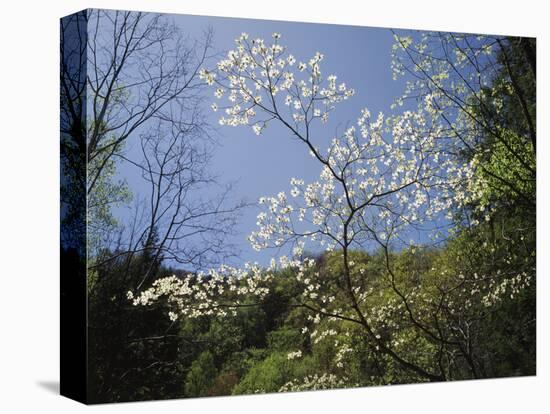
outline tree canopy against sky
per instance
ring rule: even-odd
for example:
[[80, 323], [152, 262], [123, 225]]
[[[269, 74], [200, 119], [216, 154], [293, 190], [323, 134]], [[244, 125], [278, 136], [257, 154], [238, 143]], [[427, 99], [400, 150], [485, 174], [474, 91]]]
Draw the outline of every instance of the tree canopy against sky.
[[[394, 38], [390, 30], [382, 29], [327, 25], [253, 21], [243, 20], [259, 36], [270, 37], [272, 32], [285, 30], [285, 40], [296, 56], [311, 56], [320, 48], [307, 39], [314, 36], [323, 46], [323, 52], [326, 56], [324, 63], [326, 70], [337, 74], [355, 88], [357, 96], [340, 107], [329, 124], [324, 126], [335, 132], [356, 116], [362, 108], [361, 102], [372, 102], [369, 107], [373, 114], [388, 108], [402, 89], [400, 80], [393, 82], [389, 67], [391, 63], [391, 46]], [[214, 153], [209, 168], [213, 175], [223, 176], [225, 182], [234, 183], [234, 192], [254, 205], [260, 196], [280, 191], [293, 176], [311, 179], [318, 175], [318, 167], [311, 159], [302, 157], [296, 141], [283, 139], [285, 131], [276, 125], [263, 133], [261, 140], [254, 140], [244, 128], [221, 129], [218, 123], [218, 114], [211, 111], [209, 102], [207, 122], [216, 130], [211, 131], [213, 137], [217, 138], [217, 149]], [[214, 30], [213, 49], [223, 55], [233, 47], [233, 39], [240, 34], [235, 28], [235, 20], [230, 19], [189, 16], [174, 16], [174, 22], [192, 36], [200, 36], [207, 26]], [[247, 261], [257, 261], [265, 265], [269, 264], [272, 253], [254, 251], [246, 239], [254, 228], [258, 211], [255, 206], [245, 210], [237, 227], [238, 233], [230, 239], [240, 250], [239, 259], [231, 263], [238, 266]], [[142, 182], [130, 165], [120, 165], [120, 174], [138, 194], [143, 187]], [[332, 134], [323, 133], [318, 136], [320, 143], [328, 144]], [[116, 210], [120, 217], [127, 218], [128, 210]], [[134, 145], [128, 148], [129, 152], [139, 153], [139, 148]], [[345, 64], [350, 55], [355, 56], [353, 65]], [[207, 93], [206, 98], [210, 102], [214, 91]], [[215, 65], [215, 58], [210, 63]]]
[[[212, 69], [202, 68], [200, 77], [215, 88], [215, 97], [226, 104], [212, 103], [213, 112], [222, 111], [219, 120], [220, 125], [233, 127], [248, 126], [258, 136], [273, 123], [280, 123], [290, 137], [302, 143], [304, 156], [310, 156], [319, 163], [320, 180], [311, 182], [292, 177], [289, 192], [281, 191], [274, 196], [260, 198], [259, 205], [267, 205], [257, 218], [258, 229], [248, 238], [255, 250], [291, 244], [293, 256], [273, 258], [268, 272], [291, 267], [302, 291], [296, 305], [311, 310], [313, 322], [319, 324], [323, 319], [340, 323], [319, 333], [316, 329], [310, 336], [347, 334], [345, 322], [358, 325], [378, 352], [422, 380], [444, 380], [470, 375], [476, 378], [483, 375], [484, 366], [472, 349], [472, 325], [489, 317], [489, 309], [500, 304], [503, 296], [516, 297], [534, 281], [534, 269], [531, 254], [520, 253], [521, 265], [509, 266], [518, 259], [518, 252], [505, 248], [498, 259], [504, 263], [487, 268], [443, 268], [438, 277], [426, 270], [420, 280], [411, 277], [399, 264], [402, 259], [396, 252], [406, 247], [412, 252], [430, 247], [418, 240], [408, 239], [411, 229], [421, 229], [425, 223], [438, 222], [440, 213], [453, 224], [455, 238], [430, 227], [433, 238], [451, 247], [469, 232], [484, 234], [483, 222], [498, 222], [501, 205], [493, 204], [498, 197], [486, 197], [493, 186], [487, 176], [507, 184], [502, 170], [491, 170], [494, 161], [484, 159], [484, 143], [497, 140], [488, 151], [496, 151], [502, 144], [519, 169], [527, 171], [526, 182], [533, 179], [534, 158], [509, 141], [528, 138], [524, 145], [534, 146], [530, 128], [503, 134], [494, 120], [501, 114], [497, 103], [491, 112], [485, 110], [484, 94], [503, 72], [498, 60], [506, 62], [509, 45], [504, 48], [502, 42], [511, 40], [482, 36], [440, 35], [438, 47], [447, 48], [447, 42], [469, 41], [469, 50], [455, 46], [452, 58], [439, 59], [433, 51], [427, 54], [428, 63], [412, 60], [410, 49], [414, 38], [395, 35], [396, 49], [408, 56], [420, 81], [407, 83], [405, 98], [416, 92], [417, 107], [413, 110], [403, 109], [386, 121], [382, 114], [372, 119], [367, 109], [323, 150], [316, 140], [315, 123], [327, 123], [336, 106], [355, 95], [354, 89], [321, 69], [324, 54], [317, 52], [309, 59], [298, 59], [280, 44], [281, 35], [275, 32], [269, 42], [243, 33], [235, 41], [237, 46]], [[363, 267], [356, 270], [352, 250], [369, 252], [374, 244], [384, 257], [382, 273], [389, 295], [379, 309], [368, 300], [374, 289], [364, 286], [371, 276]], [[147, 304], [166, 295], [180, 313], [189, 314], [189, 303], [180, 300], [195, 295], [189, 288], [173, 279], [162, 282], [134, 300], [134, 304]], [[307, 241], [341, 257], [334, 286], [318, 270], [316, 260], [302, 256]], [[419, 353], [399, 349], [403, 329], [430, 345]], [[429, 34], [418, 39], [419, 56], [424, 56]], [[534, 204], [533, 194], [521, 194], [512, 188], [521, 201]], [[204, 313], [216, 312], [220, 304], [204, 302]], [[400, 75], [406, 70], [402, 60], [395, 59], [394, 69]], [[465, 362], [465, 372], [453, 369], [457, 356]], [[458, 79], [445, 90], [451, 69], [458, 74]], [[532, 240], [532, 227], [520, 230], [522, 242], [527, 236]], [[496, 42], [501, 49], [493, 61], [491, 46]], [[287, 354], [290, 360], [301, 356], [301, 350]], [[216, 289], [207, 278], [205, 293]], [[527, 109], [523, 125], [530, 125], [530, 114]], [[522, 92], [517, 87], [509, 95], [521, 96]], [[468, 72], [464, 74], [456, 69], [460, 64]], [[509, 70], [509, 82], [513, 83], [514, 73]], [[241, 302], [237, 301], [229, 307], [239, 308]], [[384, 287], [377, 286], [380, 295], [384, 295]], [[527, 211], [527, 223], [533, 219]], [[478, 81], [477, 89], [469, 83]], [[396, 105], [403, 106], [401, 96]]]
[[[536, 132], [534, 128], [536, 75], [528, 52], [535, 46], [529, 39], [420, 32], [291, 23], [246, 21], [251, 34], [235, 32], [235, 20], [93, 11], [88, 17], [110, 27], [105, 38], [92, 41], [90, 91], [95, 116], [86, 129], [95, 150], [87, 182], [93, 209], [88, 221], [93, 228], [88, 284], [91, 321], [92, 392], [96, 401], [139, 399], [154, 396], [192, 396], [476, 378], [531, 373], [534, 368], [535, 158]], [[122, 56], [138, 51], [134, 65], [111, 50], [110, 36], [123, 42]], [[152, 67], [157, 57], [176, 72], [163, 79]], [[134, 125], [135, 114], [151, 114], [146, 121]], [[133, 39], [143, 39], [144, 47], [131, 47]], [[154, 45], [168, 42], [160, 52]]]

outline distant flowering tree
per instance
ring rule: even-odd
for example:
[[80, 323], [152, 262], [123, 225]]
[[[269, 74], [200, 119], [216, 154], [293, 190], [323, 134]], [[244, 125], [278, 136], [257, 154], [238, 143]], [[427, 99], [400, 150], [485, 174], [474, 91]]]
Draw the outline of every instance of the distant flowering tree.
[[[420, 380], [442, 381], [451, 378], [452, 359], [461, 358], [469, 363], [473, 376], [479, 376], [468, 344], [471, 338], [461, 329], [462, 318], [484, 317], [483, 309], [494, 305], [505, 295], [513, 294], [529, 284], [530, 275], [510, 273], [494, 275], [443, 275], [441, 283], [434, 282], [430, 287], [413, 283], [396, 270], [393, 251], [420, 248], [411, 239], [414, 232], [430, 230], [453, 217], [453, 212], [481, 199], [480, 186], [472, 187], [479, 162], [458, 156], [462, 147], [455, 142], [429, 97], [416, 109], [385, 118], [383, 114], [373, 117], [367, 109], [362, 110], [355, 123], [333, 138], [326, 149], [320, 148], [316, 125], [326, 123], [338, 104], [353, 96], [355, 92], [334, 75], [325, 75], [320, 67], [324, 57], [320, 52], [304, 62], [298, 60], [280, 44], [281, 35], [274, 32], [272, 43], [243, 34], [236, 41], [236, 46], [213, 70], [201, 69], [199, 77], [215, 88], [213, 110], [222, 112], [218, 123], [228, 126], [250, 126], [258, 136], [273, 122], [283, 125], [291, 136], [303, 143], [304, 149], [320, 164], [319, 180], [311, 182], [298, 178], [291, 178], [289, 191], [258, 199], [264, 209], [257, 217], [258, 229], [248, 237], [255, 250], [291, 245], [293, 255], [273, 260], [270, 268], [293, 268], [302, 293], [297, 304], [311, 312], [310, 321], [314, 327], [326, 322], [320, 329], [303, 328], [303, 332], [315, 343], [339, 335], [347, 335], [349, 323], [359, 327], [374, 350]], [[210, 300], [197, 285], [192, 292], [184, 281], [166, 279], [169, 287], [154, 288], [134, 301], [144, 305], [162, 293], [170, 296], [180, 314], [194, 314], [178, 298], [193, 296], [193, 302], [208, 309]], [[302, 257], [305, 249], [316, 250], [320, 248], [341, 255], [341, 270], [336, 283], [328, 283], [317, 269], [315, 260]], [[365, 267], [353, 260], [353, 250], [381, 250], [385, 258], [385, 287], [374, 286]], [[339, 384], [341, 380], [329, 374], [288, 383], [282, 390], [317, 388]], [[337, 352], [334, 366], [342, 368], [351, 349], [347, 341], [336, 341]], [[391, 292], [385, 304], [375, 307], [369, 306], [368, 299], [377, 289]], [[403, 330], [415, 341], [424, 341], [428, 346], [416, 354], [404, 344]], [[287, 354], [289, 359], [299, 359], [303, 353], [299, 350]], [[214, 279], [232, 285], [232, 277]], [[215, 292], [210, 279], [202, 285]], [[436, 241], [442, 237], [441, 233], [433, 232]]]

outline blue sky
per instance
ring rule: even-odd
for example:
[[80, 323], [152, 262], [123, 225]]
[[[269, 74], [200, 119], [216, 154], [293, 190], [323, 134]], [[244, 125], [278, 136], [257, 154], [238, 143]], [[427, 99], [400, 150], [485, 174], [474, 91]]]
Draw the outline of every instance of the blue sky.
[[[255, 38], [260, 37], [270, 41], [273, 32], [282, 33], [281, 44], [287, 46], [289, 52], [299, 60], [307, 61], [318, 51], [325, 55], [321, 68], [324, 74], [337, 74], [339, 82], [344, 82], [356, 91], [355, 97], [339, 105], [324, 128], [317, 131], [316, 142], [325, 148], [337, 129], [355, 121], [361, 109], [367, 106], [373, 115], [379, 112], [389, 113], [391, 103], [403, 90], [403, 81], [392, 81], [390, 66], [393, 36], [390, 29], [334, 25], [195, 16], [170, 15], [173, 20], [183, 32], [191, 38], [199, 38], [208, 26], [214, 30], [214, 50], [224, 52], [234, 47], [234, 39], [245, 31]], [[254, 135], [250, 127], [219, 127], [217, 122], [219, 113], [209, 112], [209, 122], [215, 126], [218, 143], [211, 168], [214, 173], [222, 177], [222, 182], [236, 182], [235, 197], [254, 202], [261, 196], [274, 194], [289, 189], [289, 181], [291, 177], [303, 178], [307, 181], [317, 179], [320, 170], [319, 165], [313, 161], [304, 145], [292, 139], [289, 133], [281, 127], [271, 125], [259, 136]], [[271, 251], [255, 252], [249, 245], [246, 239], [249, 233], [255, 228], [257, 209], [251, 207], [242, 215], [235, 237], [230, 241], [239, 247], [241, 261], [257, 261], [265, 265], [275, 252]], [[126, 178], [134, 195], [142, 193], [144, 188], [130, 167], [120, 165], [119, 174]], [[117, 213], [122, 220], [128, 218], [128, 209], [117, 209]], [[128, 148], [130, 155], [136, 149], [129, 141]], [[213, 90], [209, 90], [209, 97], [214, 101]]]

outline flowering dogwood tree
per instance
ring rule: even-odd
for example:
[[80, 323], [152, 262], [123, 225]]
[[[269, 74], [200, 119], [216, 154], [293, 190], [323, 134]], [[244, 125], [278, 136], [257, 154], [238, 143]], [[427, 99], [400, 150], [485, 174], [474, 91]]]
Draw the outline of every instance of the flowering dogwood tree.
[[[249, 236], [252, 247], [257, 250], [288, 245], [292, 246], [292, 256], [273, 259], [270, 271], [278, 267], [294, 269], [301, 294], [296, 304], [310, 312], [310, 324], [301, 331], [315, 343], [349, 335], [350, 324], [359, 328], [374, 351], [420, 380], [439, 381], [449, 379], [453, 358], [461, 358], [469, 364], [473, 376], [479, 376], [463, 323], [485, 315], [485, 309], [497, 304], [504, 295], [513, 295], [530, 283], [530, 274], [509, 272], [494, 274], [454, 274], [452, 269], [441, 275], [426, 275], [424, 282], [416, 283], [396, 266], [394, 251], [421, 249], [411, 238], [415, 231], [429, 231], [436, 242], [444, 240], [445, 232], [432, 231], [453, 217], [453, 212], [479, 200], [482, 187], [476, 174], [479, 162], [458, 157], [461, 148], [442, 121], [442, 112], [433, 106], [429, 95], [418, 108], [387, 117], [382, 114], [373, 116], [364, 108], [355, 122], [331, 140], [328, 148], [321, 148], [318, 125], [326, 124], [337, 105], [354, 96], [354, 90], [331, 74], [322, 71], [323, 53], [300, 62], [280, 43], [281, 35], [274, 32], [271, 42], [251, 38], [244, 32], [236, 41], [236, 47], [213, 69], [202, 69], [200, 77], [215, 89], [212, 110], [221, 112], [219, 123], [225, 126], [249, 126], [258, 136], [273, 123], [278, 123], [303, 145], [305, 157], [309, 154], [319, 165], [319, 179], [312, 182], [292, 177], [288, 190], [258, 199], [263, 210], [257, 217], [258, 229]], [[135, 304], [147, 304], [165, 294], [175, 306], [173, 319], [179, 314], [194, 316], [198, 307], [214, 313], [223, 308], [215, 296], [226, 289], [223, 285], [240, 292], [234, 279], [214, 274], [203, 283], [194, 285], [174, 278], [158, 281], [156, 286], [133, 299]], [[384, 257], [384, 280], [382, 284], [374, 284], [365, 266], [355, 261], [353, 255], [356, 250], [381, 251]], [[339, 257], [339, 270], [329, 283], [312, 258], [303, 258], [305, 249], [330, 251]], [[282, 389], [324, 388], [322, 384], [340, 384], [341, 380], [328, 372], [318, 377], [309, 377], [286, 384]], [[353, 351], [346, 341], [337, 339], [333, 342], [336, 348], [335, 368], [343, 368], [347, 354]], [[260, 269], [253, 267], [251, 286], [242, 293], [264, 294]], [[416, 354], [403, 344], [406, 340], [423, 341], [428, 345]], [[385, 294], [385, 302], [376, 306], [368, 299], [375, 293]], [[302, 358], [302, 350], [288, 353], [289, 360]], [[240, 277], [235, 280], [248, 280], [244, 272], [232, 269]]]

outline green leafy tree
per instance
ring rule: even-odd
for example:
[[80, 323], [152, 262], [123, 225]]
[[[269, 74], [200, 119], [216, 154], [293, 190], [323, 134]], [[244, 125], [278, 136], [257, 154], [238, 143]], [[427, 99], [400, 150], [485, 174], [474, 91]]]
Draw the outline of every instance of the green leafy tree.
[[188, 397], [199, 397], [208, 395], [209, 390], [214, 384], [217, 375], [217, 371], [212, 354], [205, 350], [192, 364], [190, 370], [186, 377], [185, 386], [185, 392]]

